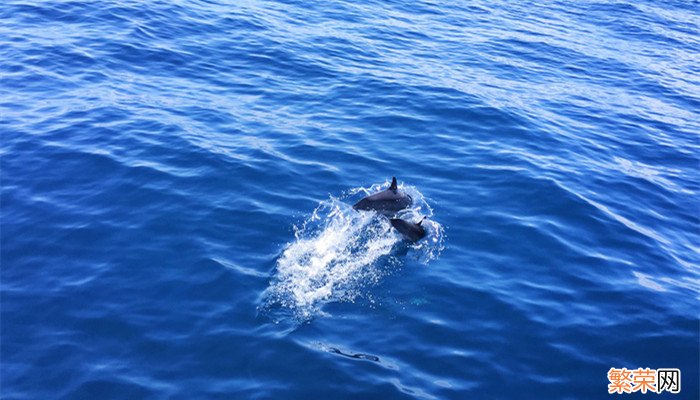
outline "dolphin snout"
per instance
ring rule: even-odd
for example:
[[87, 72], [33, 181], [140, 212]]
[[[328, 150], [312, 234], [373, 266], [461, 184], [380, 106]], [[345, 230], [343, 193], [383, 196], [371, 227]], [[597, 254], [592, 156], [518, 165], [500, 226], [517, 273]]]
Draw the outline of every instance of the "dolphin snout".
[[364, 198], [359, 201], [353, 205], [353, 209], [358, 210], [372, 210], [371, 203], [367, 198]]

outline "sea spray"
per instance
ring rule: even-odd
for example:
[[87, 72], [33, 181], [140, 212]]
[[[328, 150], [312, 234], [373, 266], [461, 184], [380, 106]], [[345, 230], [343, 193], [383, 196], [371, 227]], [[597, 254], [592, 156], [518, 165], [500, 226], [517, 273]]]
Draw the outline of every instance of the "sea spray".
[[[334, 301], [352, 301], [361, 296], [384, 276], [392, 271], [398, 260], [394, 251], [402, 241], [401, 237], [391, 226], [388, 219], [373, 212], [359, 212], [352, 209], [353, 199], [380, 190], [383, 185], [375, 184], [368, 188], [353, 188], [338, 198], [332, 197], [321, 202], [307, 219], [295, 229], [295, 240], [286, 246], [276, 263], [275, 273], [267, 290], [262, 308], [266, 312], [275, 309], [290, 312], [295, 319], [307, 320], [319, 314], [323, 305]], [[399, 217], [407, 219], [419, 219], [421, 215], [429, 216], [425, 225], [427, 233], [426, 238], [408, 247], [411, 254], [424, 265], [438, 257], [443, 247], [444, 235], [442, 226], [432, 219], [432, 210], [420, 192], [412, 186], [403, 187], [414, 199], [413, 207], [400, 212]]]

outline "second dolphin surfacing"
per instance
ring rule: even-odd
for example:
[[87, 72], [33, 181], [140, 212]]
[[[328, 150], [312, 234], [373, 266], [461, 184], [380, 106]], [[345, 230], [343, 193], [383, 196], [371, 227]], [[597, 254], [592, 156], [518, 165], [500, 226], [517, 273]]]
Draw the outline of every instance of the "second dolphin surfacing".
[[414, 223], [401, 219], [390, 219], [390, 223], [396, 230], [400, 232], [403, 237], [408, 241], [415, 242], [419, 240], [425, 236], [425, 231], [422, 224], [426, 217], [423, 217], [418, 223]]
[[356, 210], [373, 210], [384, 215], [391, 216], [397, 212], [411, 206], [412, 202], [412, 198], [403, 191], [398, 189], [396, 177], [393, 177], [392, 182], [389, 188], [385, 190], [366, 197], [357, 202], [353, 207]]

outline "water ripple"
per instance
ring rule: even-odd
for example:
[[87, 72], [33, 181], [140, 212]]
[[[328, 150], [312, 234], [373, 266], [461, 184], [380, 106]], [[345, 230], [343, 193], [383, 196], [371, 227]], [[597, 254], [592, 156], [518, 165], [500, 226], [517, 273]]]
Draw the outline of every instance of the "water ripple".
[[[0, 398], [50, 398], [560, 398], [605, 396], [605, 372], [611, 367], [681, 368], [683, 393], [697, 393], [700, 289], [699, 192], [700, 28], [697, 3], [683, 1], [477, 2], [409, 2], [189, 1], [8, 1], [0, 9], [0, 169], [2, 332]], [[420, 202], [403, 216], [430, 215], [428, 240], [409, 247], [382, 220], [349, 209], [354, 200], [387, 184], [364, 186], [396, 174]]]

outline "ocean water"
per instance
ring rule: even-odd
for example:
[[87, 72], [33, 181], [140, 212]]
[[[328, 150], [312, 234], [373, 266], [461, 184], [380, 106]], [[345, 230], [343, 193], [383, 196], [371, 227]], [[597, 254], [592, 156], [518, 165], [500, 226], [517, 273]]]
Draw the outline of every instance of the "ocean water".
[[[4, 399], [523, 399], [608, 398], [609, 368], [680, 368], [681, 394], [624, 394], [620, 398], [699, 398], [700, 344], [700, 5], [693, 1], [357, 1], [6, 1], [0, 5], [0, 97], [1, 275], [0, 397]], [[404, 243], [384, 218], [350, 209], [352, 202], [387, 185], [393, 175], [416, 201], [403, 215], [413, 221], [427, 214], [428, 237], [415, 244]]]

